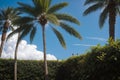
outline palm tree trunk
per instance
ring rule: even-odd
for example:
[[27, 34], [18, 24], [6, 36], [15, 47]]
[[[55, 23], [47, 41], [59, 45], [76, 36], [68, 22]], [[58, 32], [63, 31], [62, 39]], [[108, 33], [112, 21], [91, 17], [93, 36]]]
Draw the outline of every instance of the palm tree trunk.
[[4, 40], [1, 40], [0, 52], [0, 56], [1, 58], [3, 48], [4, 42]]
[[[19, 44], [17, 40], [16, 48], [15, 49], [14, 62], [14, 80], [17, 80], [17, 56], [18, 46]], [[18, 38], [19, 40], [20, 33], [18, 33]]]
[[115, 25], [116, 19], [116, 15], [115, 2], [112, 0], [111, 1], [111, 2], [109, 6], [109, 38], [113, 38], [111, 39], [115, 40]]
[[44, 64], [45, 76], [45, 80], [48, 80], [48, 70], [46, 57], [46, 43], [45, 30], [45, 26], [46, 25], [42, 26], [42, 32], [43, 42], [43, 46], [44, 58]]
[[1, 57], [4, 44], [4, 42], [6, 38], [7, 31], [9, 26], [9, 22], [7, 20], [4, 24], [3, 31], [2, 35], [1, 40], [0, 53], [0, 57]]

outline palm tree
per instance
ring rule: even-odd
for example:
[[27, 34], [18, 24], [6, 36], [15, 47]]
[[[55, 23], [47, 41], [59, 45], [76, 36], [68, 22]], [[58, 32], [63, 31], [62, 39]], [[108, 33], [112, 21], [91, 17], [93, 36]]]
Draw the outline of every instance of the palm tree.
[[[10, 28], [13, 32], [14, 30], [14, 26], [17, 24], [14, 24], [15, 21], [20, 18], [19, 14], [21, 13], [17, 10], [11, 7], [6, 8], [5, 10], [1, 10], [0, 13], [0, 18], [1, 24], [0, 22], [1, 30], [3, 30], [2, 33], [3, 31], [1, 39], [2, 40], [1, 42], [0, 53], [0, 57], [2, 52], [2, 51], [5, 39], [6, 39], [6, 36], [8, 28]], [[17, 80], [17, 58], [16, 54], [17, 54], [18, 43], [17, 41], [15, 53], [14, 67], [14, 80]]]
[[17, 3], [21, 6], [18, 9], [22, 12], [27, 14], [22, 17], [21, 18], [18, 23], [23, 25], [19, 27], [21, 28], [19, 28], [17, 29], [9, 35], [9, 37], [13, 35], [18, 32], [21, 32], [20, 36], [18, 41], [19, 41], [25, 36], [29, 33], [30, 33], [30, 40], [32, 41], [36, 32], [36, 26], [37, 24], [41, 26], [42, 30], [43, 44], [44, 60], [45, 79], [46, 80], [48, 80], [48, 72], [46, 56], [46, 40], [45, 31], [46, 33], [45, 28], [46, 24], [47, 24], [51, 27], [53, 31], [56, 35], [61, 45], [65, 48], [66, 48], [66, 44], [63, 37], [62, 38], [62, 34], [53, 26], [58, 26], [60, 27], [69, 33], [69, 34], [74, 36], [80, 39], [81, 39], [81, 36], [80, 35], [74, 28], [67, 24], [69, 22], [74, 23], [78, 25], [80, 24], [78, 20], [70, 15], [63, 13], [61, 13], [57, 12], [68, 5], [66, 2], [65, 2], [53, 5], [52, 7], [51, 5], [51, 1], [53, 0], [32, 0], [33, 4], [34, 5], [31, 5], [19, 2]]
[[18, 17], [18, 13], [19, 15], [18, 11], [13, 9], [14, 8], [9, 7], [8, 8], [0, 10], [0, 25], [1, 29], [0, 30], [2, 30], [1, 44], [0, 47], [0, 56], [1, 58], [2, 51], [4, 44], [5, 38], [6, 40], [6, 35], [7, 31], [9, 28], [13, 30], [13, 27], [12, 22], [16, 20]]
[[102, 11], [99, 17], [99, 24], [100, 28], [102, 28], [104, 24], [106, 19], [107, 19], [108, 16], [109, 18], [109, 38], [113, 38], [111, 39], [115, 40], [115, 27], [116, 17], [119, 13], [120, 15], [120, 4], [119, 0], [86, 0], [84, 5], [87, 5], [91, 4], [90, 7], [89, 7], [85, 10], [83, 14], [85, 15], [89, 15], [88, 14], [95, 11], [99, 9], [102, 9]]

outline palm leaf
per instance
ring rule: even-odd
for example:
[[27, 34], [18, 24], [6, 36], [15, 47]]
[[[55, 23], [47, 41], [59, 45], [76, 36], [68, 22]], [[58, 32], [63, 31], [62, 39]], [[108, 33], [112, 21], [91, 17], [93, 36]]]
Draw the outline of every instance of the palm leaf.
[[28, 25], [24, 26], [25, 27], [23, 31], [22, 31], [20, 36], [18, 40], [19, 43], [22, 39], [23, 38], [30, 32], [32, 27], [33, 27], [33, 24], [26, 24]]
[[84, 4], [85, 5], [87, 5], [93, 3], [97, 3], [105, 1], [106, 0], [86, 0]]
[[8, 28], [10, 28], [10, 30], [14, 31], [15, 30], [12, 25]]
[[61, 3], [60, 3], [53, 6], [48, 9], [48, 13], [51, 14], [49, 13], [53, 13], [67, 6], [69, 4], [65, 2]]
[[33, 16], [38, 16], [38, 11], [42, 11], [40, 10], [39, 10], [34, 7], [29, 5], [30, 4], [26, 4], [19, 2], [17, 3], [21, 6], [17, 8], [19, 9], [17, 10], [21, 10], [19, 11], [24, 12]]
[[102, 28], [104, 24], [106, 19], [107, 19], [107, 16], [109, 12], [107, 6], [102, 12], [100, 15], [99, 20], [99, 24], [100, 28]]
[[72, 35], [77, 38], [82, 39], [82, 38], [78, 32], [73, 28], [66, 24], [62, 22], [60, 24], [61, 28], [62, 28], [66, 31], [71, 35]]
[[14, 25], [19, 25], [29, 23], [33, 21], [34, 20], [36, 20], [32, 17], [26, 17], [28, 16], [24, 17], [21, 17], [17, 19], [14, 21], [13, 22]]
[[59, 21], [55, 15], [51, 14], [47, 14], [46, 17], [48, 21], [56, 25], [59, 25]]
[[100, 8], [102, 8], [103, 4], [104, 3], [97, 3], [91, 6], [87, 9], [85, 10], [83, 14], [84, 16], [88, 14], [97, 10]]
[[30, 42], [32, 43], [33, 40], [35, 36], [36, 30], [37, 30], [36, 27], [33, 27], [30, 33]]
[[53, 32], [55, 33], [59, 41], [62, 46], [62, 47], [66, 48], [66, 44], [64, 40], [64, 39], [59, 31], [52, 27]]
[[80, 25], [80, 22], [75, 18], [70, 15], [66, 14], [61, 14], [57, 13], [55, 14], [56, 16], [59, 20], [63, 20], [67, 21]]
[[43, 0], [45, 1], [44, 4], [45, 11], [46, 13], [49, 8], [51, 1], [52, 0]]
[[7, 36], [6, 41], [14, 35], [18, 33], [23, 31], [24, 27], [20, 27], [18, 28], [12, 32]]

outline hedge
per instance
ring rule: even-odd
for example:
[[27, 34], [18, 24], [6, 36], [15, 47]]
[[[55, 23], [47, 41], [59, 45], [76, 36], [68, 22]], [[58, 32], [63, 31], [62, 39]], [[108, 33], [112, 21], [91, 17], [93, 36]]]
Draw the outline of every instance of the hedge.
[[[82, 55], [78, 56], [74, 56], [69, 58], [69, 59], [62, 61], [48, 61], [49, 77], [50, 80], [120, 80], [120, 40], [119, 40], [115, 42], [110, 42], [104, 46], [100, 46], [100, 45], [93, 47], [86, 53]], [[18, 80], [44, 80], [43, 61], [31, 61], [19, 60], [18, 63]], [[0, 80], [13, 80], [13, 67], [14, 61], [10, 59], [9, 60], [4, 59], [0, 59]]]

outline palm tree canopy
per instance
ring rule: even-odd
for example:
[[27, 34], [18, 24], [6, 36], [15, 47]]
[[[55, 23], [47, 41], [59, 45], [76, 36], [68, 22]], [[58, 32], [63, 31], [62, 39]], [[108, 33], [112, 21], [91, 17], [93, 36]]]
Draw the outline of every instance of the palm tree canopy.
[[5, 9], [0, 9], [0, 30], [4, 29], [3, 28], [3, 24], [4, 26], [5, 21], [8, 21], [10, 25], [9, 26], [13, 31], [13, 26], [12, 26], [14, 22], [19, 16], [18, 15], [20, 14], [19, 11], [18, 11], [15, 9], [11, 7], [9, 7]]
[[[109, 11], [110, 10], [110, 7], [109, 6], [111, 4], [111, 1], [113, 1], [115, 3], [115, 12], [116, 12], [116, 15], [120, 14], [120, 1], [119, 0], [87, 0], [85, 1], [84, 5], [90, 5], [88, 8], [86, 9], [83, 14], [85, 16], [85, 15], [88, 15], [88, 14], [100, 9], [102, 9], [102, 11], [99, 18], [99, 25], [101, 29], [103, 26], [105, 22], [105, 21], [107, 18], [108, 17]], [[112, 4], [113, 4], [113, 3]], [[91, 4], [91, 5], [90, 4]]]
[[17, 29], [8, 36], [9, 37], [10, 37], [14, 34], [18, 32], [21, 32], [20, 38], [18, 39], [21, 39], [26, 35], [29, 33], [30, 33], [30, 40], [32, 41], [36, 32], [37, 28], [36, 30], [36, 24], [41, 26], [42, 27], [47, 24], [51, 27], [53, 31], [56, 35], [59, 41], [64, 48], [66, 48], [66, 46], [63, 36], [62, 38], [62, 34], [57, 30], [55, 26], [59, 26], [60, 27], [66, 31], [71, 35], [75, 36], [77, 38], [81, 39], [81, 37], [79, 33], [71, 26], [67, 23], [70, 22], [68, 23], [73, 23], [79, 25], [80, 25], [79, 21], [75, 18], [68, 14], [62, 13], [57, 12], [62, 9], [68, 5], [68, 3], [64, 2], [57, 4], [51, 6], [51, 1], [53, 0], [32, 0], [33, 4], [34, 5], [30, 5], [25, 3], [18, 2], [18, 4], [21, 6], [17, 8], [21, 11], [19, 12], [22, 12], [26, 14], [26, 15], [18, 19], [15, 23], [20, 25], [20, 28]]

